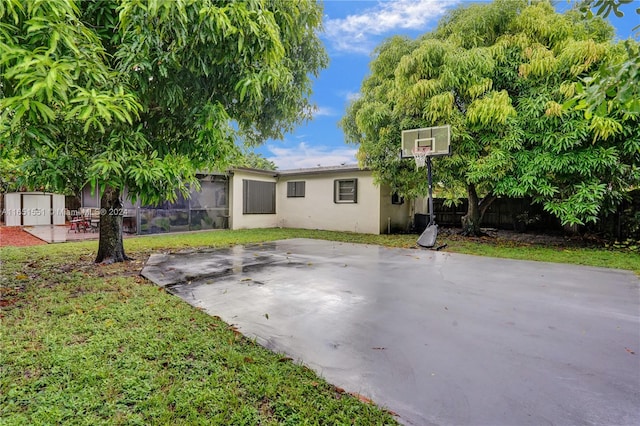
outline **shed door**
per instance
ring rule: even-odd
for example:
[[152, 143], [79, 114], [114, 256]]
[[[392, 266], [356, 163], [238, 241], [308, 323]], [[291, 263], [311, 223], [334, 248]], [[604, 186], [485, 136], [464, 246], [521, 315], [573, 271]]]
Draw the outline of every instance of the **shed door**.
[[22, 222], [23, 226], [46, 225], [50, 225], [52, 222], [52, 195], [32, 194], [22, 194]]

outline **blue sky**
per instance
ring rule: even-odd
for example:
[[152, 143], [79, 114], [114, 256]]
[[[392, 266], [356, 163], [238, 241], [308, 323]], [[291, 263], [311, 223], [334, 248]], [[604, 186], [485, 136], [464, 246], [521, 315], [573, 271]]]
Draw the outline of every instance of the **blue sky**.
[[[372, 51], [382, 40], [393, 35], [404, 35], [414, 38], [435, 28], [439, 19], [451, 8], [464, 2], [460, 0], [389, 0], [385, 1], [363, 0], [324, 0], [324, 31], [321, 36], [330, 58], [330, 65], [322, 71], [314, 83], [312, 100], [317, 107], [313, 120], [301, 126], [281, 140], [269, 141], [255, 151], [275, 163], [280, 170], [356, 163], [355, 156], [358, 147], [346, 143], [338, 122], [345, 113], [349, 101], [358, 95], [361, 83], [367, 74]], [[626, 15], [622, 18], [609, 17], [616, 29], [618, 38], [625, 39], [632, 36], [632, 28], [640, 22], [635, 10], [640, 4], [640, 0], [636, 0], [631, 4], [620, 8]], [[559, 0], [558, 8], [570, 7], [567, 0]]]

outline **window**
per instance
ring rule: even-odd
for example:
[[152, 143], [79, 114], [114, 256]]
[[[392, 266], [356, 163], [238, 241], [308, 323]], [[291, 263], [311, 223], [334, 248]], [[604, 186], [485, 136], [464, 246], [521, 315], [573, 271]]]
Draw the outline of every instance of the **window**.
[[396, 193], [393, 193], [391, 197], [391, 204], [396, 205], [402, 205], [404, 202], [404, 198], [400, 196]]
[[249, 180], [243, 180], [243, 214], [275, 214], [276, 210], [275, 206], [276, 182], [269, 182]]
[[357, 203], [357, 179], [345, 179], [341, 180], [334, 180], [334, 203]]
[[295, 181], [291, 182], [287, 182], [287, 196], [288, 198], [295, 197], [305, 197], [305, 181]]

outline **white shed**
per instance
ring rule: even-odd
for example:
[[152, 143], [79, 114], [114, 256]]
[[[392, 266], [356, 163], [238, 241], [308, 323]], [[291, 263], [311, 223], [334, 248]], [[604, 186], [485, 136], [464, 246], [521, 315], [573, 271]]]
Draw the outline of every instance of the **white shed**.
[[39, 192], [19, 192], [5, 194], [5, 226], [12, 226], [56, 225], [65, 225], [65, 199], [64, 195], [51, 193]]

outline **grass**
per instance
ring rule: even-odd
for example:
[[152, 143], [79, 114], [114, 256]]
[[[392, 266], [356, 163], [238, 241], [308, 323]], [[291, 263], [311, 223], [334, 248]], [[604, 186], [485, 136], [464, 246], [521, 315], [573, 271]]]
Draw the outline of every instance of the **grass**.
[[[323, 231], [279, 229], [220, 231], [133, 238], [125, 241], [126, 252], [138, 260], [117, 265], [97, 266], [91, 264], [97, 249], [96, 241], [18, 248], [0, 248], [2, 298], [0, 302], [0, 423], [4, 425], [85, 424], [267, 425], [276, 424], [347, 424], [368, 425], [396, 423], [391, 415], [357, 395], [349, 395], [327, 383], [307, 368], [279, 354], [272, 353], [240, 335], [218, 318], [209, 316], [152, 285], [138, 275], [148, 255], [154, 252], [196, 247], [220, 247], [298, 237], [315, 238], [398, 247], [414, 247], [416, 235], [377, 236]], [[447, 250], [470, 254], [621, 268], [640, 273], [638, 253], [578, 248], [529, 246], [496, 240], [472, 241], [445, 235], [440, 241], [448, 243]]]
[[598, 267], [620, 269], [633, 271], [640, 277], [640, 255], [637, 251], [625, 250], [612, 250], [594, 247], [555, 246], [522, 244], [509, 241], [486, 241], [480, 242], [466, 240], [462, 238], [449, 239], [448, 251], [466, 254], [510, 259], [569, 264]]

